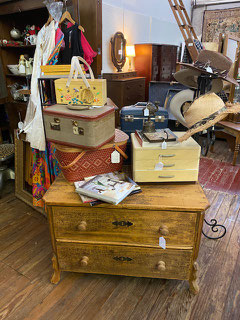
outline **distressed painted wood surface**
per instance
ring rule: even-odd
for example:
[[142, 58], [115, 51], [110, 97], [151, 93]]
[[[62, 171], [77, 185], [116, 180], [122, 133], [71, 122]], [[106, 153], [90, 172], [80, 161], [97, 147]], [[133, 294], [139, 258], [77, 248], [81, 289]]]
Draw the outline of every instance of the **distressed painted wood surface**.
[[193, 247], [197, 214], [193, 213], [160, 211], [140, 210], [127, 210], [115, 208], [108, 211], [104, 208], [92, 207], [88, 208], [84, 207], [52, 207], [55, 235], [57, 239], [66, 239], [88, 241], [108, 241], [130, 243], [146, 244], [159, 247], [159, 237], [164, 236], [168, 246], [184, 246]]
[[141, 247], [138, 248], [131, 246], [92, 244], [82, 244], [58, 242], [57, 247], [58, 257], [60, 269], [70, 271], [89, 273], [99, 273], [108, 274], [127, 275], [141, 277], [163, 278], [189, 280], [189, 278], [192, 250], [173, 250], [171, 249], [163, 250]]
[[[168, 210], [190, 212], [196, 211], [201, 212], [205, 210], [210, 206], [199, 183], [163, 184], [155, 184], [140, 184], [143, 192], [130, 197], [125, 198], [118, 206], [118, 209], [124, 208], [136, 210], [138, 209], [149, 210]], [[74, 186], [65, 180], [61, 174], [58, 179], [55, 180], [51, 187], [45, 195], [44, 200], [47, 205], [66, 206], [90, 207], [90, 204], [83, 204], [80, 199], [78, 194], [74, 192]], [[116, 206], [105, 203], [97, 206], [99, 208], [104, 208], [108, 209], [112, 208], [116, 208]]]

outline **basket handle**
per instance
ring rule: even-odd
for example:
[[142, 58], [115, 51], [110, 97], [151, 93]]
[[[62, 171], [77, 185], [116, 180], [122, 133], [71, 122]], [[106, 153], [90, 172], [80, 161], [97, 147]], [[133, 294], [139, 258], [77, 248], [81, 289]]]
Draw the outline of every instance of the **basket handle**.
[[[66, 166], [61, 165], [62, 164], [58, 161], [59, 162], [59, 166], [62, 168], [60, 169], [68, 169], [70, 168], [75, 164], [85, 155], [87, 151], [82, 151], [71, 163]], [[123, 150], [116, 145], [114, 147], [126, 160], [128, 157]]]
[[60, 165], [61, 169], [68, 169], [72, 167], [72, 166], [78, 162], [78, 160], [79, 160], [83, 157], [86, 152], [87, 151], [82, 151], [71, 163], [66, 166], [61, 165], [61, 164], [58, 160], [59, 164], [59, 167]]

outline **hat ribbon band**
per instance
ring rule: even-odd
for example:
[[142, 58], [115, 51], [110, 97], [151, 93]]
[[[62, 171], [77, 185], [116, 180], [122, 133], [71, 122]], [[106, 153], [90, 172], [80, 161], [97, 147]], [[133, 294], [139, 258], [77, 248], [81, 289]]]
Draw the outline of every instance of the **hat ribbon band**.
[[199, 127], [203, 125], [204, 125], [211, 120], [214, 120], [215, 117], [220, 114], [227, 110], [227, 107], [225, 106], [216, 112], [212, 114], [206, 118], [204, 118], [189, 128], [191, 130]]
[[196, 62], [195, 60], [194, 66], [205, 71], [207, 71], [207, 69], [209, 66], [212, 70], [213, 74], [219, 75], [225, 78], [226, 77], [227, 77], [228, 72], [227, 70], [223, 70], [217, 69], [213, 67], [208, 63], [201, 62], [197, 60]]

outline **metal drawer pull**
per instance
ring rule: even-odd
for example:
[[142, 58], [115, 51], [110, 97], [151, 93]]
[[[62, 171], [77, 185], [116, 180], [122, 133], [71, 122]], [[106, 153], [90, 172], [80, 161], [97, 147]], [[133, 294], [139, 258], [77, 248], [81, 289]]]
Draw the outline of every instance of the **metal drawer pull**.
[[159, 154], [161, 155], [158, 155], [164, 158], [168, 158], [177, 156], [175, 154], [163, 155]]
[[158, 176], [158, 178], [174, 178], [175, 176], [176, 175], [172, 175], [168, 176]]
[[169, 230], [167, 226], [165, 225], [161, 225], [159, 229], [159, 233], [164, 236], [168, 236], [169, 234]]
[[166, 266], [164, 261], [159, 261], [157, 265], [157, 269], [160, 271], [165, 271], [166, 270]]
[[167, 167], [174, 167], [176, 165], [174, 164], [169, 164], [167, 165], [165, 164], [162, 166], [166, 168]]
[[125, 226], [129, 227], [133, 225], [133, 223], [129, 221], [115, 221], [111, 223], [116, 226], [125, 227]]
[[87, 256], [83, 256], [80, 262], [80, 263], [82, 267], [86, 267], [88, 264], [89, 258]]
[[121, 257], [115, 256], [117, 257], [113, 257], [114, 260], [124, 262], [128, 262], [134, 260], [132, 258], [126, 257]]
[[79, 225], [78, 223], [77, 229], [80, 231], [85, 231], [87, 229], [87, 225], [86, 221], [81, 221]]

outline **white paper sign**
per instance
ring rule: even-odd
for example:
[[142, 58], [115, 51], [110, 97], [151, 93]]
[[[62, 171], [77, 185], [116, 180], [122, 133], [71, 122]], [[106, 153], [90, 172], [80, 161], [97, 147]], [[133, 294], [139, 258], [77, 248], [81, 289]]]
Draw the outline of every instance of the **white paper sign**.
[[147, 108], [145, 109], [144, 110], [144, 116], [149, 116], [149, 109]]
[[166, 141], [163, 141], [162, 145], [162, 149], [167, 149], [167, 145]]
[[164, 237], [160, 237], [159, 240], [159, 246], [165, 250], [166, 248], [166, 241]]
[[112, 152], [111, 157], [111, 162], [114, 163], [120, 163], [120, 153], [116, 150]]

